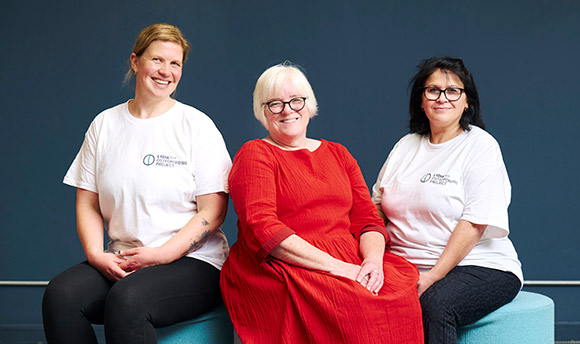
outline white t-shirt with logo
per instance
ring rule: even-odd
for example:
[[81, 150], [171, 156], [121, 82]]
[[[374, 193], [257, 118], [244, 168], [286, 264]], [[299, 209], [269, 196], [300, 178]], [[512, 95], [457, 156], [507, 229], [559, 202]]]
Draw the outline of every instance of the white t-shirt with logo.
[[[150, 119], [137, 119], [128, 112], [128, 102], [101, 112], [91, 123], [82, 146], [64, 179], [65, 184], [98, 193], [101, 212], [110, 241], [106, 250], [112, 252], [140, 246], [153, 247], [161, 246], [180, 230], [197, 212], [196, 196], [228, 191], [227, 180], [232, 163], [222, 136], [210, 118], [195, 108], [178, 102], [166, 113]], [[220, 269], [227, 256], [229, 248], [224, 232], [219, 227], [202, 247], [187, 255], [207, 262]]]
[[426, 272], [434, 266], [445, 248], [453, 231], [461, 219], [477, 224], [488, 225], [483, 236], [472, 250], [458, 265], [474, 265], [512, 272], [523, 282], [521, 266], [514, 247], [509, 239], [508, 208], [511, 196], [511, 187], [499, 145], [492, 136], [480, 128], [472, 126], [470, 131], [465, 131], [451, 140], [440, 144], [430, 144], [428, 137], [417, 134], [407, 134], [396, 144], [380, 172], [376, 183], [373, 187], [373, 202], [381, 205], [389, 221], [387, 227], [392, 240], [392, 251], [414, 263], [421, 272]]

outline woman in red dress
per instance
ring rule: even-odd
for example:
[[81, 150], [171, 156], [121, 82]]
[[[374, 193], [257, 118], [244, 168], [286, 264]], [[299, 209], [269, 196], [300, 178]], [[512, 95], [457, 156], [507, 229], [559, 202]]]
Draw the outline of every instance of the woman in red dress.
[[308, 122], [317, 112], [317, 103], [308, 80], [297, 67], [287, 63], [269, 68], [258, 79], [254, 93], [254, 114], [270, 133], [266, 138], [245, 143], [236, 154], [229, 178], [230, 192], [238, 217], [238, 237], [222, 270], [221, 277], [222, 294], [240, 339], [245, 343], [397, 343], [406, 344], [423, 343], [421, 312], [416, 287], [418, 272], [414, 266], [402, 258], [388, 252], [390, 239], [370, 197], [368, 189], [356, 161], [342, 145], [328, 141], [306, 138]]

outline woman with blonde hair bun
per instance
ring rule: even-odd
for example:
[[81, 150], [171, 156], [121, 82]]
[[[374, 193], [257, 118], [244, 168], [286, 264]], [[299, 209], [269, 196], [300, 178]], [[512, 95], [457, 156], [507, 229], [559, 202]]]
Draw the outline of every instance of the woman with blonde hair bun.
[[[227, 177], [231, 166], [231, 160], [222, 137], [211, 119], [200, 111], [173, 99], [190, 46], [177, 27], [167, 24], [155, 24], [144, 29], [137, 38], [130, 60], [128, 79], [135, 78], [135, 98], [100, 113], [91, 123], [82, 146], [64, 179], [64, 183], [77, 188], [76, 212], [78, 234], [87, 260], [55, 276], [47, 287], [43, 301], [43, 321], [47, 343], [98, 343], [91, 324], [104, 324], [106, 343], [157, 343], [155, 329], [191, 319], [214, 308], [222, 302], [219, 287], [220, 270], [228, 252], [228, 245], [221, 227], [226, 214], [228, 199]], [[104, 252], [104, 228], [110, 240]]]

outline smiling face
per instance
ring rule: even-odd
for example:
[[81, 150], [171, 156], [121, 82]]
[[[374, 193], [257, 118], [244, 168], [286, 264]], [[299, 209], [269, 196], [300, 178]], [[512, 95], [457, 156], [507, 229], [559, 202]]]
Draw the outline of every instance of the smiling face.
[[130, 58], [132, 68], [136, 75], [136, 97], [142, 97], [151, 100], [162, 100], [169, 99], [176, 89], [181, 77], [183, 60], [183, 48], [178, 44], [168, 41], [155, 40], [150, 44], [140, 57], [133, 53]]
[[[459, 123], [464, 110], [468, 108], [468, 103], [466, 94], [464, 92], [458, 100], [452, 102], [447, 99], [445, 94], [441, 94], [437, 100], [429, 100], [422, 96], [422, 102], [421, 106], [429, 120], [432, 133], [451, 132], [461, 131]], [[464, 88], [464, 85], [456, 74], [452, 72], [438, 69], [426, 80], [424, 87], [435, 87], [441, 90], [453, 87], [458, 88]]]
[[[288, 104], [285, 104], [282, 112], [277, 114], [272, 113], [269, 109], [267, 105], [264, 105], [264, 112], [266, 119], [266, 127], [270, 134], [270, 137], [276, 142], [285, 146], [294, 146], [299, 145], [306, 140], [306, 133], [308, 124], [311, 117], [309, 107], [305, 106], [302, 110], [296, 111], [292, 110]], [[269, 99], [265, 103], [275, 100], [286, 102], [296, 97], [306, 97], [300, 91], [291, 77], [288, 77], [280, 86]]]

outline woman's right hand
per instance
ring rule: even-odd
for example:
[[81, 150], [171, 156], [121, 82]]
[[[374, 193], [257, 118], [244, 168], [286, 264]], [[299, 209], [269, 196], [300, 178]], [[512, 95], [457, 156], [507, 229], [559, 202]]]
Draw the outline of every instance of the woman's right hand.
[[122, 270], [118, 265], [125, 260], [112, 253], [103, 252], [104, 230], [104, 225], [100, 210], [99, 199], [99, 195], [94, 192], [80, 188], [77, 188], [77, 195], [76, 207], [77, 219], [77, 231], [86, 257], [89, 263], [108, 279], [115, 282], [126, 276], [128, 273]]
[[119, 264], [126, 260], [112, 253], [103, 252], [92, 257], [88, 260], [91, 265], [95, 268], [103, 275], [108, 279], [114, 282], [119, 280], [128, 275], [128, 273], [120, 268]]
[[361, 266], [340, 261], [339, 262], [335, 268], [328, 272], [330, 273], [330, 274], [338, 276], [343, 277], [356, 281], [356, 279], [361, 269]]

